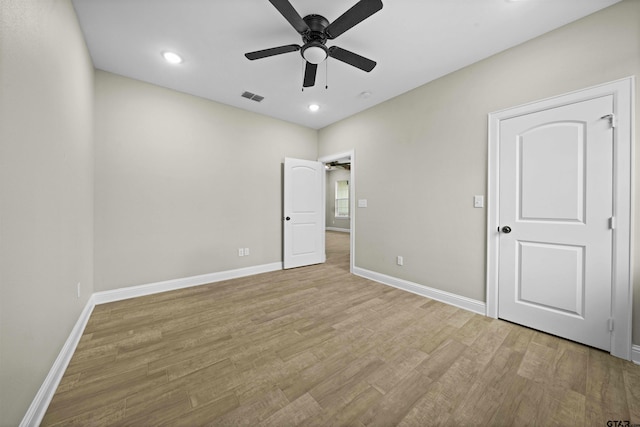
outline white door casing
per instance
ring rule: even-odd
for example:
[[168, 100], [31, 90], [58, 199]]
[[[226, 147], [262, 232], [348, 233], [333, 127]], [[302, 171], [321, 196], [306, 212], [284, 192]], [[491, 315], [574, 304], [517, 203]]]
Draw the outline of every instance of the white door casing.
[[[610, 351], [613, 355], [627, 359], [631, 358], [631, 203], [632, 115], [633, 77], [611, 83], [495, 113], [489, 114], [489, 151], [487, 315], [506, 319]], [[511, 226], [511, 234], [500, 233], [498, 227]]]
[[324, 186], [325, 173], [323, 164], [319, 162], [297, 159], [285, 158], [284, 167], [283, 240], [283, 267], [286, 269], [321, 263], [325, 262]]

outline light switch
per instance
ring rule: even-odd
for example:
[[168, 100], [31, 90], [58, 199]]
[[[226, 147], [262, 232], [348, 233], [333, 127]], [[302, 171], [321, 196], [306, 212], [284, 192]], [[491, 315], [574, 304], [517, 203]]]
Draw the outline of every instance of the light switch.
[[483, 208], [484, 206], [484, 197], [481, 195], [475, 195], [474, 198], [474, 208]]
[[367, 199], [359, 199], [358, 202], [358, 207], [361, 208], [366, 208], [367, 206]]

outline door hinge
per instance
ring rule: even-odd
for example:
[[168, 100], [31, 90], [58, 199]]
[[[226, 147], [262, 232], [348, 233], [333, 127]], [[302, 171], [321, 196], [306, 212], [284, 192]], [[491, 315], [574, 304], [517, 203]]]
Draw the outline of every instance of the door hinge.
[[601, 119], [608, 119], [612, 128], [614, 128], [617, 126], [617, 122], [615, 114], [611, 113], [613, 114], [608, 114], [601, 117]]
[[609, 220], [609, 227], [611, 230], [615, 230], [616, 224], [615, 217], [610, 217]]
[[608, 321], [608, 326], [609, 332], [613, 332], [614, 328], [614, 320], [613, 318], [609, 318]]

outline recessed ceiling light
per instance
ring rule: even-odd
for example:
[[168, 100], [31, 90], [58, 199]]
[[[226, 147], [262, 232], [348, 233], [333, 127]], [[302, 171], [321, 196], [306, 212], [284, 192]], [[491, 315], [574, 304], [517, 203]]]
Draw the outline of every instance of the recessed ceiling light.
[[319, 110], [320, 106], [317, 104], [310, 104], [308, 107], [308, 108], [311, 112], [315, 112]]
[[162, 55], [166, 61], [172, 64], [178, 64], [182, 62], [183, 61], [181, 57], [177, 54], [173, 52], [170, 51], [166, 51], [162, 53]]

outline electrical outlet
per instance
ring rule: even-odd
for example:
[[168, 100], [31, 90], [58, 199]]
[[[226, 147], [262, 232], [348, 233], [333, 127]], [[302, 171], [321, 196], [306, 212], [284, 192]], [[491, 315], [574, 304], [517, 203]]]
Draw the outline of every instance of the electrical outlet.
[[244, 248], [244, 254], [245, 256], [249, 256], [250, 254], [249, 248]]
[[239, 257], [243, 257], [245, 254], [244, 248], [239, 248], [238, 251], [238, 255]]
[[402, 266], [403, 266], [403, 257], [401, 256], [397, 256], [397, 265]]
[[80, 296], [81, 288], [81, 284], [79, 281], [77, 284], [77, 297], [79, 300]]

